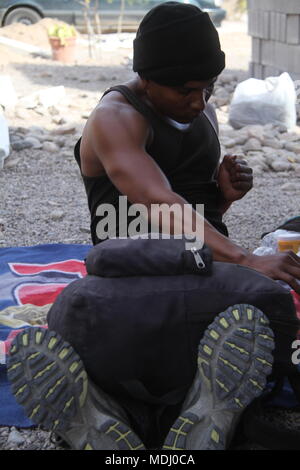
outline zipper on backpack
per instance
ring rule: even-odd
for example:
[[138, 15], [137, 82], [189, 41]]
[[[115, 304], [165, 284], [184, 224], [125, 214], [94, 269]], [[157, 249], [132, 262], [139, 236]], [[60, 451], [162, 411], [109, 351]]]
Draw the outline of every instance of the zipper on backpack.
[[199, 252], [196, 247], [192, 247], [191, 250], [193, 254], [196, 264], [199, 269], [204, 269], [206, 266]]

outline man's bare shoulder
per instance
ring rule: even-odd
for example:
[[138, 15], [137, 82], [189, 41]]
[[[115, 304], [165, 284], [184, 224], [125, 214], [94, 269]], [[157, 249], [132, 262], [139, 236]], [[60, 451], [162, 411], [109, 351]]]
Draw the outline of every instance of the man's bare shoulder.
[[132, 105], [121, 92], [114, 90], [113, 90], [108, 93], [105, 94], [101, 99], [95, 109], [98, 110], [103, 110], [101, 109], [118, 111], [119, 110], [123, 112], [133, 112], [131, 113], [137, 112], [133, 106]]
[[103, 97], [95, 108], [92, 114], [92, 118], [101, 120], [105, 117], [119, 120], [120, 118], [126, 120], [126, 118], [138, 118], [140, 113], [130, 104], [122, 94], [116, 91], [111, 91]]
[[104, 96], [93, 111], [89, 119], [89, 124], [100, 132], [104, 132], [123, 129], [127, 131], [132, 132], [136, 135], [148, 135], [150, 125], [149, 124], [144, 116], [134, 108], [120, 92], [116, 91], [111, 91]]
[[134, 149], [144, 149], [151, 138], [151, 128], [145, 117], [134, 108], [120, 92], [116, 91], [109, 91], [101, 100], [91, 114], [87, 122], [82, 135], [81, 150], [83, 157], [87, 156], [91, 159], [103, 159], [105, 155], [122, 151], [131, 151]]

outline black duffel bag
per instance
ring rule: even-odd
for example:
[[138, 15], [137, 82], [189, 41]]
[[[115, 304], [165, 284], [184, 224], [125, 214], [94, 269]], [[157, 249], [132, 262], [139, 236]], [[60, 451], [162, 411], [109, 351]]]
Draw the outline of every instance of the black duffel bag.
[[87, 276], [68, 285], [57, 298], [48, 315], [48, 327], [58, 332], [73, 346], [82, 359], [91, 378], [106, 391], [117, 396], [127, 394], [132, 397], [151, 403], [175, 404], [181, 402], [193, 379], [196, 370], [197, 348], [204, 331], [217, 315], [231, 305], [242, 303], [252, 304], [263, 311], [268, 317], [275, 336], [275, 369], [290, 361], [290, 347], [299, 325], [295, 315], [295, 308], [291, 295], [275, 281], [249, 268], [227, 263], [213, 262], [210, 249], [205, 246], [199, 250], [186, 250], [186, 241], [172, 238], [156, 240], [150, 239], [110, 239], [92, 248], [86, 259]]

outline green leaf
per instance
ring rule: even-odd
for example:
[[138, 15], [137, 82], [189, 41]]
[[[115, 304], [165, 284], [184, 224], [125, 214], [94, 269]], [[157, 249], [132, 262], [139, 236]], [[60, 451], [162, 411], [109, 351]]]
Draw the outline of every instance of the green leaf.
[[49, 27], [47, 31], [48, 32], [48, 36], [52, 38], [56, 38], [60, 39], [61, 44], [64, 45], [66, 44], [66, 40], [67, 38], [76, 37], [77, 35], [76, 31], [73, 25], [55, 25], [50, 27]]

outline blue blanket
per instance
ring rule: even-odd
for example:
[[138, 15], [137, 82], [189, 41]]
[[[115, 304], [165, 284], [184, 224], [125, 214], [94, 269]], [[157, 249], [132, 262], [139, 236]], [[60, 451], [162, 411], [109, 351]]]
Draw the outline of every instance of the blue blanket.
[[[86, 274], [84, 259], [91, 247], [90, 245], [47, 244], [27, 247], [0, 248], [0, 315], [7, 306], [21, 306], [27, 304], [42, 306], [53, 302], [62, 289], [71, 282], [82, 277]], [[22, 407], [18, 405], [10, 390], [10, 386], [7, 379], [5, 364], [0, 364], [0, 426], [12, 425], [19, 427], [32, 427], [32, 423], [24, 414]], [[15, 328], [0, 323], [0, 341], [5, 341]]]
[[[0, 314], [7, 306], [31, 304], [40, 306], [52, 303], [63, 288], [71, 282], [86, 275], [84, 259], [91, 247], [90, 245], [76, 245], [54, 244], [52, 245], [40, 245], [28, 247], [4, 248], [0, 249]], [[25, 416], [22, 407], [18, 405], [10, 390], [6, 374], [6, 366], [0, 364], [0, 426], [32, 427], [33, 423]], [[272, 406], [291, 408], [299, 404], [287, 380], [284, 389], [272, 402]], [[5, 341], [15, 328], [0, 322], [0, 342]], [[25, 323], [24, 328], [29, 327]]]
[[90, 245], [45, 244], [36, 246], [3, 248], [0, 249], [0, 311], [6, 307], [13, 305], [22, 305], [26, 304], [41, 305], [52, 303], [60, 291], [69, 283], [85, 275], [86, 271], [83, 261], [91, 247]]
[[[16, 401], [10, 390], [10, 385], [7, 379], [6, 366], [0, 363], [0, 426], [13, 426], [27, 428], [33, 426], [33, 424], [25, 415], [23, 409]], [[13, 330], [13, 329], [0, 324], [0, 340], [4, 341]]]

